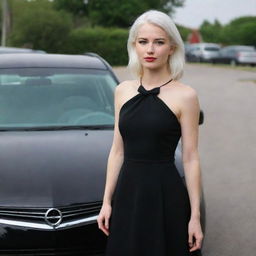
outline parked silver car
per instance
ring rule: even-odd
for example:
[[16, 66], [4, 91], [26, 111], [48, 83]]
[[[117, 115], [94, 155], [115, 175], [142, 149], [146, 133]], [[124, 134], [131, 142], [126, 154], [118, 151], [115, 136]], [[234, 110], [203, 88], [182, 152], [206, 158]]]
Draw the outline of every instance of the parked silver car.
[[188, 52], [186, 53], [186, 57], [187, 61], [194, 62], [211, 62], [212, 58], [217, 56], [220, 49], [220, 47], [218, 44], [210, 43], [195, 43], [197, 44], [193, 44], [188, 48]]
[[238, 45], [235, 45], [231, 46], [223, 47], [218, 53], [218, 55], [212, 58], [212, 63], [225, 63], [233, 65], [243, 64], [247, 64], [252, 66], [256, 66], [256, 51], [254, 47], [252, 46]]

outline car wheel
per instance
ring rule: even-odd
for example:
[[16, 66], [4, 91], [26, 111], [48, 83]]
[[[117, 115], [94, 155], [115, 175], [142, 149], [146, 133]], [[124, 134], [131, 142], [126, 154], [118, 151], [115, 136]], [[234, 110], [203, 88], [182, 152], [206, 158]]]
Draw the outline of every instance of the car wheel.
[[230, 65], [232, 66], [236, 66], [237, 65], [237, 61], [233, 59], [230, 61]]

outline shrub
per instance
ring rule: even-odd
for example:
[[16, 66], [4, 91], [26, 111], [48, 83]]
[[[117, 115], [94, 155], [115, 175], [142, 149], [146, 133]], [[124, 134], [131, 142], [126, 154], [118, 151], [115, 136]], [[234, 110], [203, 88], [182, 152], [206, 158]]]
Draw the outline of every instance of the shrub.
[[126, 47], [128, 36], [128, 30], [124, 29], [116, 28], [108, 28], [97, 27], [93, 28], [82, 28], [76, 29], [71, 32], [69, 37], [68, 44], [64, 50], [65, 53], [74, 54], [82, 54], [86, 52], [94, 52], [98, 54], [108, 61], [112, 65], [127, 65], [128, 59], [128, 55]]

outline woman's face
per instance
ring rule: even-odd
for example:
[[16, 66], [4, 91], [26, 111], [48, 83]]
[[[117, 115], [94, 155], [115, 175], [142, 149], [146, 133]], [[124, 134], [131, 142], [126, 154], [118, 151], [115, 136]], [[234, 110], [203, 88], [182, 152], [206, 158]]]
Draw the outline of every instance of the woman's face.
[[135, 49], [138, 56], [140, 62], [143, 68], [153, 69], [157, 69], [165, 67], [168, 65], [168, 57], [172, 54], [174, 50], [172, 46], [169, 38], [167, 34], [163, 29], [158, 26], [152, 24], [146, 23], [141, 26], [138, 31], [137, 37], [135, 41]]

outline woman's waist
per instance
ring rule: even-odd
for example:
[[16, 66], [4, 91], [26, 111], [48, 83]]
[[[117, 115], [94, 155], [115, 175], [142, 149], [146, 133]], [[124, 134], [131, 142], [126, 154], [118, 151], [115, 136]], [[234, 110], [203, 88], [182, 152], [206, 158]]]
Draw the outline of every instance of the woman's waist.
[[160, 162], [166, 163], [164, 162], [174, 163], [175, 160], [174, 156], [170, 155], [166, 156], [144, 156], [146, 155], [141, 156], [135, 155], [137, 156], [128, 155], [124, 155], [124, 162], [138, 162], [155, 163], [162, 163]]

